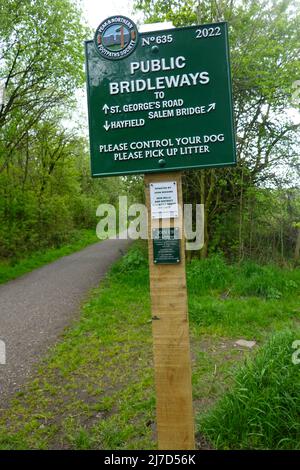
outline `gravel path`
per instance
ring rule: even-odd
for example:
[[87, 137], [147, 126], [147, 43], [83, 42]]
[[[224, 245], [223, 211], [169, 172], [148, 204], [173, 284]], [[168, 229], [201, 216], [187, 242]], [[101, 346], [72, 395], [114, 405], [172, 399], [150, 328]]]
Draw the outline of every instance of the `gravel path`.
[[65, 327], [69, 325], [73, 319], [78, 318], [80, 304], [91, 288], [96, 286], [105, 274], [112, 263], [125, 252], [129, 244], [129, 240], [116, 240], [107, 240], [92, 245], [78, 252], [60, 259], [21, 277], [0, 286], [0, 340], [4, 341], [6, 346], [6, 365], [0, 364], [0, 397], [17, 391], [31, 373], [32, 367], [49, 346], [53, 345]]

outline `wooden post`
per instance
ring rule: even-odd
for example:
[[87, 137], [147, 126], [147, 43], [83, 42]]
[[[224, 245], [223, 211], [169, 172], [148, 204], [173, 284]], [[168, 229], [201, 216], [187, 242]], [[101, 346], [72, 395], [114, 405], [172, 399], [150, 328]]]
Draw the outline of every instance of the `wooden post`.
[[185, 266], [185, 243], [183, 233], [183, 221], [182, 212], [179, 210], [179, 217], [171, 220], [171, 226], [179, 227], [182, 234], [181, 239], [181, 262], [177, 264], [153, 264], [153, 245], [151, 237], [152, 228], [164, 227], [164, 219], [151, 219], [150, 188], [150, 182], [177, 181], [178, 202], [183, 209], [181, 172], [145, 175], [146, 201], [148, 212], [148, 233], [149, 239], [148, 243], [150, 278], [150, 287], [152, 310], [152, 323], [156, 395], [156, 403], [158, 444], [159, 450], [195, 450], [193, 405], [192, 403], [191, 367], [187, 297]]

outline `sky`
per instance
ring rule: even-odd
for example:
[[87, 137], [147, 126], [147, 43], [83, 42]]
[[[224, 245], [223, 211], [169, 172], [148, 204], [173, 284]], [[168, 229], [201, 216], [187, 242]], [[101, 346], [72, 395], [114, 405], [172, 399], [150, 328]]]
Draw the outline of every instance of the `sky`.
[[86, 19], [89, 25], [94, 29], [105, 19], [110, 16], [118, 14], [124, 15], [129, 17], [137, 23], [141, 21], [141, 16], [139, 15], [133, 14], [132, 10], [133, 8], [133, 0], [82, 0], [83, 7], [85, 14]]

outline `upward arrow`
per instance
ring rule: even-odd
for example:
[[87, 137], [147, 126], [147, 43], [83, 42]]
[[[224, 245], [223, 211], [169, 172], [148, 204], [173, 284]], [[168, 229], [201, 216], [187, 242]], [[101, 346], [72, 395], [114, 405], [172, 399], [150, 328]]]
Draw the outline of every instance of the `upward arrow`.
[[105, 104], [102, 109], [102, 111], [103, 109], [106, 115], [109, 109], [109, 106], [106, 104]]
[[106, 120], [105, 123], [103, 126], [107, 132], [110, 128], [110, 125]]
[[215, 109], [216, 107], [216, 103], [212, 103], [210, 104], [209, 105], [207, 111], [207, 113], [210, 112], [210, 111]]

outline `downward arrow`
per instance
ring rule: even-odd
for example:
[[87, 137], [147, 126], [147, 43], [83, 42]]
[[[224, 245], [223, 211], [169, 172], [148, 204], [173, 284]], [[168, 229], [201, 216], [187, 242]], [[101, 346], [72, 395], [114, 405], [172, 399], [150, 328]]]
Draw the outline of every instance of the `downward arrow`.
[[109, 106], [106, 104], [105, 104], [102, 109], [102, 111], [103, 109], [106, 115], [109, 109]]
[[104, 125], [103, 126], [107, 132], [110, 128], [110, 124], [106, 121]]
[[215, 109], [216, 107], [216, 103], [212, 103], [210, 104], [209, 105], [207, 111], [207, 113], [210, 112], [210, 111]]

